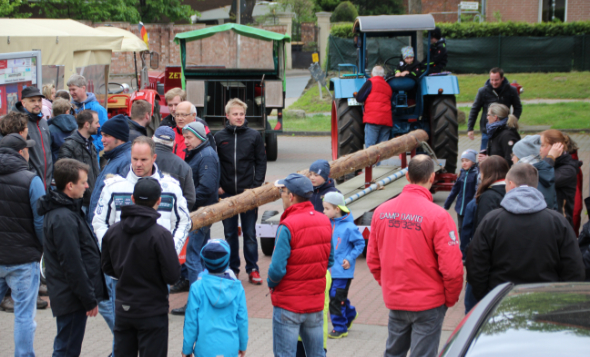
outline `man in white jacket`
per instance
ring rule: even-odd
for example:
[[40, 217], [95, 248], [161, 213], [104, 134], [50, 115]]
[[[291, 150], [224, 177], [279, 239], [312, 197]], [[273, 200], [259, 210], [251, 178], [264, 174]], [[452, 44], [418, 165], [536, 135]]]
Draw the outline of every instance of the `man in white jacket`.
[[126, 178], [118, 175], [106, 178], [104, 188], [99, 199], [92, 223], [100, 247], [102, 243], [102, 238], [110, 226], [120, 221], [121, 207], [132, 204], [131, 198], [136, 182], [143, 177], [152, 177], [160, 182], [162, 189], [162, 202], [157, 209], [161, 216], [157, 222], [172, 233], [177, 254], [182, 250], [191, 225], [187, 203], [177, 180], [168, 175], [162, 174], [158, 169], [156, 163], [155, 144], [151, 138], [140, 136], [134, 140], [131, 149], [131, 169]]

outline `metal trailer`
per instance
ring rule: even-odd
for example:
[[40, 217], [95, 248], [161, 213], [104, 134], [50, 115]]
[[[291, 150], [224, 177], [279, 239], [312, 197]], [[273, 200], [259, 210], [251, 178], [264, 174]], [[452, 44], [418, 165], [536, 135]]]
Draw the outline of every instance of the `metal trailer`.
[[[267, 159], [271, 161], [276, 161], [278, 153], [277, 133], [283, 132], [282, 113], [285, 103], [286, 84], [285, 71], [285, 43], [291, 40], [289, 34], [282, 34], [238, 24], [230, 23], [177, 34], [174, 41], [180, 45], [181, 67], [181, 78], [182, 88], [187, 92], [187, 100], [196, 106], [200, 117], [206, 121], [213, 132], [221, 130], [226, 126], [225, 105], [230, 98], [238, 98], [248, 104], [246, 115], [249, 127], [259, 131], [265, 140]], [[273, 43], [273, 60], [274, 68], [260, 69], [227, 68], [223, 66], [195, 66], [187, 65], [187, 42], [200, 40], [224, 31], [234, 31], [239, 35]], [[277, 123], [273, 128], [268, 120], [268, 116], [275, 108], [277, 112]]]

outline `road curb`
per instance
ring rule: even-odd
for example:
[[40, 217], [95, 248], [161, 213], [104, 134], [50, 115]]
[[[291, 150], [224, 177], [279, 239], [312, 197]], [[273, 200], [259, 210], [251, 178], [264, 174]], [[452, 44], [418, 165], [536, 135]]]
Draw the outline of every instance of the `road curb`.
[[[283, 131], [282, 133], [278, 133], [278, 135], [285, 136], [331, 136], [331, 133], [327, 131], [319, 131], [315, 132], [311, 131]], [[562, 132], [569, 133], [581, 133], [590, 132], [590, 129], [561, 129]], [[544, 130], [539, 130], [533, 129], [531, 130], [526, 129], [522, 130], [519, 130], [519, 133], [528, 134], [533, 134], [542, 132]], [[468, 130], [462, 130], [458, 132], [461, 135], [466, 135]], [[480, 134], [480, 131], [475, 131], [474, 134]]]

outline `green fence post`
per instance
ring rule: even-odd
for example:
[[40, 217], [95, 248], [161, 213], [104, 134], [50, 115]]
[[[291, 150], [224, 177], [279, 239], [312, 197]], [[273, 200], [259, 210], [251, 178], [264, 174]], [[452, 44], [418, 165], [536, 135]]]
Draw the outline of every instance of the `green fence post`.
[[502, 44], [502, 37], [500, 34], [498, 37], [498, 68], [501, 68], [501, 56], [502, 52], [501, 48]]
[[584, 71], [586, 70], [586, 66], [585, 45], [586, 40], [585, 39], [585, 34], [583, 34], [582, 37], [582, 71]]

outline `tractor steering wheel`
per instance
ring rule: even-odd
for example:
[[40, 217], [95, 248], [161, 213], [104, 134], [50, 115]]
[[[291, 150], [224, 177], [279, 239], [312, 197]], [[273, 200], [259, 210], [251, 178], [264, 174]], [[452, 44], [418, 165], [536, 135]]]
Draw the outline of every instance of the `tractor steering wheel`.
[[397, 62], [402, 61], [402, 57], [401, 55], [397, 55], [389, 58], [385, 61], [383, 65], [385, 72], [385, 78], [389, 77], [393, 75], [397, 66], [397, 63], [393, 63], [389, 64], [388, 62], [392, 61], [392, 60], [396, 59], [399, 61]]

